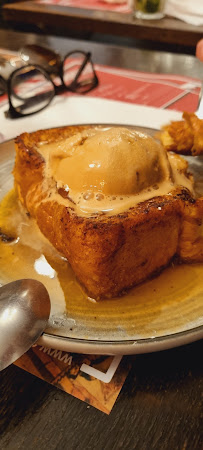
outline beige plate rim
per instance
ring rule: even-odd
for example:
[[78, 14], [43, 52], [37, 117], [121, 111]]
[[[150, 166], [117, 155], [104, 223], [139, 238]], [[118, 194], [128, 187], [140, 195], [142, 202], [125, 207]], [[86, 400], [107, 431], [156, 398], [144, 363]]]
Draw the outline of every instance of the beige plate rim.
[[51, 335], [44, 332], [36, 344], [46, 347], [56, 348], [63, 351], [88, 354], [117, 355], [128, 355], [148, 353], [160, 351], [169, 349], [185, 345], [194, 342], [203, 338], [203, 326], [200, 326], [193, 329], [165, 336], [161, 336], [156, 338], [152, 338], [136, 340], [120, 341], [101, 341], [85, 340], [74, 338], [66, 338], [62, 336]]

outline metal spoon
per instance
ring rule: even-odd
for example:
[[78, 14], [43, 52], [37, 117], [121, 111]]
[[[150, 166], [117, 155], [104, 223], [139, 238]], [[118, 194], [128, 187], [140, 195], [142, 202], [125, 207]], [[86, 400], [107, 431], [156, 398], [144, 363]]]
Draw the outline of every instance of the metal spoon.
[[21, 279], [5, 285], [0, 288], [0, 370], [2, 370], [11, 364], [26, 352], [38, 339], [46, 327], [50, 313], [50, 300], [48, 292], [42, 283], [36, 280], [30, 279]]

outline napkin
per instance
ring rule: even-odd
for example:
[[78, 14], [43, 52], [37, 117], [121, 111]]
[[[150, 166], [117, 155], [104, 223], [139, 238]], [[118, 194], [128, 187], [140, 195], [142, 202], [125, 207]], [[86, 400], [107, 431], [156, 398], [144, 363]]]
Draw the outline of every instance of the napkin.
[[165, 12], [166, 14], [177, 18], [187, 23], [198, 26], [203, 25], [203, 0], [166, 0]]
[[40, 129], [44, 129], [53, 127], [77, 124], [99, 123], [131, 125], [141, 126], [158, 129], [165, 124], [172, 120], [180, 120], [182, 113], [172, 110], [163, 110], [158, 108], [139, 105], [123, 102], [98, 98], [75, 96], [70, 96], [66, 97], [56, 97], [50, 106], [37, 114], [18, 119], [7, 119], [2, 112], [8, 110], [8, 105], [4, 105], [1, 109], [1, 129], [0, 140], [2, 141], [13, 138], [19, 134], [25, 132], [31, 132]]

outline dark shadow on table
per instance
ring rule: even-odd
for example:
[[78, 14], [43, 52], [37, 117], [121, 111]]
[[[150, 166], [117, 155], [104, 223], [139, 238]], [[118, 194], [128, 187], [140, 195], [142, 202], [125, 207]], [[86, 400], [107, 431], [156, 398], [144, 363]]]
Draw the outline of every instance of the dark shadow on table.
[[[25, 416], [29, 419], [33, 413], [33, 406], [35, 411], [43, 407], [43, 405], [49, 392], [53, 389], [51, 385], [40, 380], [34, 376], [28, 373], [23, 371], [12, 364], [11, 366], [3, 370], [0, 374], [0, 437], [6, 432], [7, 427], [14, 430], [17, 424], [23, 420]], [[41, 388], [43, 383], [43, 389]]]

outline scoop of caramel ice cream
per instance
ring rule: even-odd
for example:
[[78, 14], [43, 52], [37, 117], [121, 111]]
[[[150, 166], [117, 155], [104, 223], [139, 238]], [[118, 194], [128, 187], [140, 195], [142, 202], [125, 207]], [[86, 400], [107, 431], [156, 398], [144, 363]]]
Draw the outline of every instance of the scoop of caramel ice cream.
[[117, 213], [151, 197], [168, 193], [173, 187], [174, 179], [172, 167], [167, 153], [159, 142], [147, 135], [134, 130], [121, 127], [102, 128], [89, 129], [57, 143], [42, 146], [40, 150], [47, 160], [50, 173], [56, 181], [59, 189], [64, 188], [77, 207], [83, 212], [91, 213], [101, 211]]
[[95, 192], [101, 192], [108, 195], [128, 195], [135, 194], [152, 185], [160, 182], [164, 179], [170, 179], [170, 167], [166, 153], [160, 144], [159, 144], [152, 138], [143, 134], [123, 128], [111, 128], [104, 131], [97, 131], [95, 134], [84, 137], [82, 135], [78, 136], [78, 140], [73, 147], [71, 145], [71, 155], [67, 146], [67, 156], [59, 161], [55, 170], [55, 177], [63, 183], [68, 185], [71, 190], [81, 192], [88, 190]]

